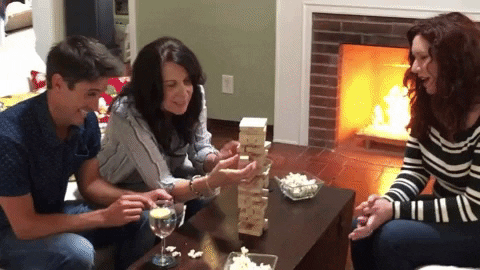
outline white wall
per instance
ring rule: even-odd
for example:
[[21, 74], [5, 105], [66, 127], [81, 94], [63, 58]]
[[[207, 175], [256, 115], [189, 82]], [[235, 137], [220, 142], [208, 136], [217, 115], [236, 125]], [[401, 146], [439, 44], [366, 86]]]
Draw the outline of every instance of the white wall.
[[65, 35], [64, 5], [64, 0], [33, 0], [32, 4], [33, 26], [36, 38], [36, 43], [35, 47], [38, 54], [45, 63], [47, 55], [51, 47], [58, 42], [64, 39]]
[[[36, 51], [44, 62], [46, 62], [46, 58], [51, 47], [55, 44], [63, 40], [66, 36], [64, 8], [64, 0], [31, 0], [32, 4], [33, 25], [36, 38]], [[136, 56], [136, 4], [137, 0], [129, 0], [129, 19], [131, 52], [132, 62]]]
[[316, 12], [396, 17], [425, 18], [442, 12], [455, 11], [463, 12], [476, 21], [480, 21], [480, 1], [473, 1], [452, 0], [448, 1], [428, 0], [363, 0], [361, 5], [358, 0], [336, 0], [334, 5], [330, 0], [277, 0], [276, 58], [275, 101], [274, 141], [293, 144], [308, 145], [308, 118], [310, 63], [311, 25], [312, 12]]

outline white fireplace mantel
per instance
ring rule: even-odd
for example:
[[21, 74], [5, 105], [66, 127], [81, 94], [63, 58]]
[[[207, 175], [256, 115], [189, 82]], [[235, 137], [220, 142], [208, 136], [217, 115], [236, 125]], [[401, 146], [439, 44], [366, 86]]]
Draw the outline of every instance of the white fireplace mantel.
[[436, 0], [403, 0], [401, 4], [394, 0], [363, 0], [361, 6], [356, 0], [338, 0], [333, 5], [330, 0], [277, 0], [276, 58], [274, 138], [274, 142], [303, 145], [308, 145], [309, 101], [312, 31], [312, 13], [328, 13], [410, 18], [427, 18], [444, 12], [459, 11], [465, 14], [475, 21], [480, 21], [480, 1], [469, 1], [453, 0], [446, 3], [440, 3]]

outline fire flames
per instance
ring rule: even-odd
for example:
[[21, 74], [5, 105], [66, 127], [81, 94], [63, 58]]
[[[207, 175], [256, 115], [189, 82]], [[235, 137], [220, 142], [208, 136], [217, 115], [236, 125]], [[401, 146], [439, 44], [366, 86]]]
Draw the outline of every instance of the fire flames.
[[408, 91], [406, 87], [395, 85], [384, 98], [387, 107], [384, 110], [380, 105], [376, 105], [372, 114], [372, 123], [368, 126], [362, 129], [361, 133], [368, 136], [374, 136], [404, 141], [408, 140], [408, 133], [405, 127], [408, 123], [410, 119], [409, 100], [407, 93]]
[[391, 47], [342, 44], [340, 48], [339, 75], [339, 101], [338, 118], [336, 139], [340, 143], [356, 136], [363, 137], [367, 142], [374, 141], [391, 144], [400, 145], [404, 144], [408, 138], [408, 133], [405, 128], [410, 119], [409, 100], [406, 88], [402, 86], [404, 74], [408, 66], [408, 49]]

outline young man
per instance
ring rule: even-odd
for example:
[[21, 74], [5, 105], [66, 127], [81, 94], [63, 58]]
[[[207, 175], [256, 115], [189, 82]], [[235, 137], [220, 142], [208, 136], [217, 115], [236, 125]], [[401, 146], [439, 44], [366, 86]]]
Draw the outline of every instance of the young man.
[[[0, 265], [13, 269], [92, 269], [94, 265], [94, 248], [117, 243], [116, 256], [116, 269], [125, 269], [154, 245], [154, 236], [150, 230], [146, 210], [154, 206], [156, 200], [171, 199], [170, 195], [160, 188], [146, 193], [137, 193], [117, 188], [102, 179], [99, 173], [99, 164], [95, 157], [100, 149], [100, 133], [96, 117], [93, 111], [97, 110], [100, 94], [106, 90], [108, 77], [121, 75], [122, 65], [104, 46], [94, 39], [73, 35], [51, 49], [47, 59], [47, 91], [0, 113]], [[75, 174], [80, 193], [90, 204], [79, 202], [65, 203], [64, 198], [69, 176]]]

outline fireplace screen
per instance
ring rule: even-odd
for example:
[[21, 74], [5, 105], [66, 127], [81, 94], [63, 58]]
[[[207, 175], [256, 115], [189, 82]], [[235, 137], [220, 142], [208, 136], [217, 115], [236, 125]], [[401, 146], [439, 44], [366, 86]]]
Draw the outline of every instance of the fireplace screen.
[[407, 90], [403, 85], [403, 76], [408, 66], [408, 49], [403, 48], [357, 45], [344, 44], [340, 46], [338, 71], [339, 85], [339, 99], [337, 135], [337, 142], [341, 143], [355, 136], [365, 139], [368, 148], [371, 141], [399, 145], [404, 145], [409, 134], [405, 128], [410, 118], [409, 101]]

